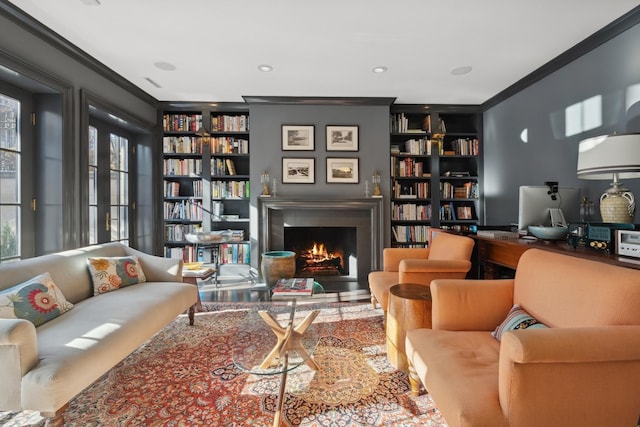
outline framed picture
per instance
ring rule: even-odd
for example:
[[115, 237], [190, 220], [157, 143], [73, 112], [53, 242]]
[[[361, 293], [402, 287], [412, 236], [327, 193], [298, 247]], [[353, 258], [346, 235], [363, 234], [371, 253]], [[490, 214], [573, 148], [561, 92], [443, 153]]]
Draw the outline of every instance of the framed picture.
[[358, 151], [358, 126], [340, 126], [328, 125], [326, 128], [326, 151]]
[[315, 181], [315, 158], [282, 158], [282, 183], [290, 183], [313, 184]]
[[282, 125], [282, 150], [299, 151], [312, 151], [315, 149], [314, 142], [314, 125]]
[[326, 171], [327, 169], [327, 183], [358, 183], [359, 181], [358, 158], [327, 158]]

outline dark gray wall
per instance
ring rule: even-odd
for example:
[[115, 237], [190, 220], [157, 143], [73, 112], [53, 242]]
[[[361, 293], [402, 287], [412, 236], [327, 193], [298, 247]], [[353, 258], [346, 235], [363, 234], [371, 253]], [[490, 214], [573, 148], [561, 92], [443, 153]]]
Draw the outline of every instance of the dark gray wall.
[[[262, 191], [260, 176], [263, 171], [268, 171], [271, 178], [277, 179], [277, 194], [281, 196], [329, 197], [362, 198], [365, 194], [365, 179], [371, 187], [371, 177], [376, 170], [380, 173], [385, 204], [385, 232], [389, 231], [388, 204], [389, 196], [388, 189], [390, 166], [389, 137], [389, 106], [290, 105], [268, 104], [251, 104], [250, 109], [251, 212], [251, 237], [253, 250], [252, 259], [254, 263], [260, 258], [257, 253], [257, 197]], [[359, 125], [359, 152], [327, 152], [325, 125]], [[282, 157], [315, 157], [315, 184], [282, 184]], [[334, 184], [326, 183], [326, 157], [357, 157], [359, 161], [359, 184]], [[282, 151], [281, 134], [281, 125], [315, 125], [315, 151]], [[389, 236], [385, 235], [385, 246], [389, 245]]]
[[[580, 180], [576, 177], [577, 151], [578, 144], [582, 139], [597, 135], [640, 131], [639, 117], [640, 87], [640, 24], [630, 29], [598, 47], [531, 86], [488, 110], [484, 114], [484, 188], [486, 225], [501, 225], [516, 222], [518, 214], [518, 186], [523, 185], [544, 185], [544, 181], [557, 181], [563, 186], [580, 187], [584, 196], [596, 201], [602, 193], [609, 186], [607, 181]], [[565, 108], [597, 95], [602, 95], [602, 125], [594, 129], [568, 137], [564, 136], [564, 114]], [[636, 196], [640, 196], [640, 180], [629, 180], [624, 183]], [[520, 136], [524, 129], [528, 129], [528, 143], [522, 142]], [[596, 216], [600, 219], [597, 201]]]
[[[82, 244], [82, 230], [81, 211], [86, 205], [81, 189], [83, 183], [81, 171], [85, 171], [85, 164], [80, 156], [82, 139], [81, 128], [81, 117], [88, 114], [79, 100], [81, 90], [87, 90], [103, 99], [107, 103], [117, 106], [141, 122], [153, 124], [157, 122], [156, 101], [94, 60], [86, 60], [74, 47], [55, 45], [46, 41], [47, 30], [40, 33], [37, 25], [32, 28], [27, 25], [19, 24], [10, 18], [12, 8], [2, 3], [0, 11], [0, 64], [44, 85], [34, 85], [29, 89], [35, 93], [44, 93], [40, 99], [56, 101], [43, 104], [43, 109], [54, 104], [55, 110], [41, 111], [50, 114], [42, 117], [39, 137], [41, 141], [43, 158], [39, 167], [45, 168], [39, 193], [45, 198], [38, 205], [47, 210], [38, 212], [37, 226], [46, 231], [46, 244], [39, 244], [37, 248], [38, 254], [76, 247]], [[147, 242], [153, 238], [152, 228], [145, 225], [144, 250], [150, 251], [154, 248]], [[147, 138], [147, 143], [156, 143], [155, 138]], [[147, 169], [151, 170], [152, 164], [147, 164]], [[28, 24], [33, 22], [25, 18]], [[152, 186], [147, 191], [152, 193]]]

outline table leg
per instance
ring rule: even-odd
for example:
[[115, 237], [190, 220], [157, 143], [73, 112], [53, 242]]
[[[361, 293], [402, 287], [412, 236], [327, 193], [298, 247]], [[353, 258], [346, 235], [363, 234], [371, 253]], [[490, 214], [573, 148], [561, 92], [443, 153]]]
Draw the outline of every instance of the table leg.
[[288, 367], [288, 352], [285, 352], [283, 356], [284, 362], [284, 368], [281, 377], [278, 398], [276, 411], [274, 416], [274, 420], [273, 427], [279, 427], [282, 417], [282, 413], [284, 405], [286, 384]]

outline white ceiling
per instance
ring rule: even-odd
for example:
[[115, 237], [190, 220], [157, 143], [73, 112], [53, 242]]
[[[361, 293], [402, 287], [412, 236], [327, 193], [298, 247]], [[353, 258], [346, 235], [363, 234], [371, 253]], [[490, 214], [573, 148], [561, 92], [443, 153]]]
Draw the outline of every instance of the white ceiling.
[[[243, 96], [354, 97], [396, 97], [398, 103], [481, 104], [640, 4], [637, 0], [315, 0], [99, 0], [100, 5], [88, 6], [89, 0], [9, 0], [14, 4], [155, 98], [161, 101], [201, 101], [240, 102]], [[451, 70], [469, 65], [474, 69], [466, 75], [452, 75]], [[175, 64], [175, 71], [164, 71], [153, 65], [158, 62]], [[265, 73], [257, 69], [261, 63], [273, 66], [273, 72]], [[388, 71], [379, 75], [372, 72], [375, 66], [386, 66]], [[147, 78], [159, 84], [160, 88], [153, 86]]]

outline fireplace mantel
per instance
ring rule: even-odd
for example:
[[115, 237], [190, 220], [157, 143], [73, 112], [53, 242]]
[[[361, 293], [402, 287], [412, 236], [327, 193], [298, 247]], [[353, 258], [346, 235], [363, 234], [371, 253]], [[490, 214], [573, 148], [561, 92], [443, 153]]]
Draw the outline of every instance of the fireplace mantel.
[[285, 197], [259, 198], [258, 203], [259, 214], [258, 229], [258, 254], [268, 250], [283, 250], [285, 225], [306, 226], [348, 226], [357, 228], [358, 252], [358, 281], [366, 282], [368, 271], [380, 269], [382, 264], [383, 230], [383, 198], [346, 199], [323, 197], [325, 198]]

